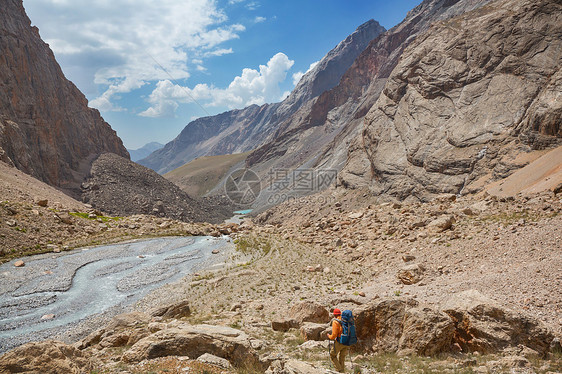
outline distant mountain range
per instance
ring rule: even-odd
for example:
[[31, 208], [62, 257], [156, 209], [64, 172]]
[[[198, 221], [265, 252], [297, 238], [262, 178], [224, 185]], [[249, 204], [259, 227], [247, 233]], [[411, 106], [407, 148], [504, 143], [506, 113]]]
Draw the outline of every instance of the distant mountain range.
[[156, 142], [151, 142], [147, 144], [146, 143], [143, 147], [136, 149], [128, 149], [129, 154], [132, 161], [136, 162], [144, 158], [145, 158], [155, 151], [164, 147], [164, 144], [163, 144]]

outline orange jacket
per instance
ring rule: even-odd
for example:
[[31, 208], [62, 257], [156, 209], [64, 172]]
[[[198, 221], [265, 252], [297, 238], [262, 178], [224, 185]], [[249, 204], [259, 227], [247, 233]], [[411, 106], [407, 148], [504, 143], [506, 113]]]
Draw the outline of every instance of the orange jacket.
[[[338, 321], [341, 321], [341, 316], [338, 316], [337, 319], [333, 320], [332, 323], [332, 334], [328, 334], [328, 338], [331, 340], [335, 340], [336, 338], [340, 337], [343, 332], [343, 329], [340, 322]], [[337, 321], [339, 322], [334, 322]]]

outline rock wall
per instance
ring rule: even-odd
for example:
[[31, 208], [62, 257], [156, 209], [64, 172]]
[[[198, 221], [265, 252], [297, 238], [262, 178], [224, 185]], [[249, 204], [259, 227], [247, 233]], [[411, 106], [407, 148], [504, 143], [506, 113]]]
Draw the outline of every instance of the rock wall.
[[428, 32], [417, 38], [403, 53], [398, 65], [393, 70], [381, 94], [366, 116], [362, 133], [350, 146], [348, 159], [340, 177], [346, 186], [369, 186], [376, 194], [389, 194], [402, 199], [412, 196], [423, 199], [438, 193], [461, 193], [475, 191], [482, 185], [481, 178], [505, 177], [518, 166], [509, 164], [509, 157], [534, 148], [543, 148], [561, 142], [562, 103], [558, 99], [561, 93], [562, 5], [548, 0], [536, 1], [507, 0], [494, 2], [458, 17], [436, 23]]
[[0, 16], [0, 148], [17, 168], [53, 186], [75, 193], [81, 181], [88, 171], [90, 162], [102, 152], [112, 152], [128, 158], [128, 153], [124, 147], [121, 140], [95, 109], [89, 108], [87, 99], [71, 82], [66, 79], [48, 45], [41, 40], [38, 29], [32, 26], [26, 14], [21, 0], [7, 0], [2, 3]]

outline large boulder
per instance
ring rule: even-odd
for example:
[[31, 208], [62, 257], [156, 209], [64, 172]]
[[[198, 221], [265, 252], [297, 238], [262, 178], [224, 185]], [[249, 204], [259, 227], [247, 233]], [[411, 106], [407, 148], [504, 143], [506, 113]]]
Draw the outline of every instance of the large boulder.
[[307, 341], [310, 340], [318, 341], [327, 340], [327, 333], [331, 331], [331, 327], [326, 324], [320, 324], [309, 322], [305, 322], [300, 328], [300, 333], [302, 338]]
[[460, 345], [463, 351], [470, 352], [491, 353], [503, 350], [511, 346], [523, 345], [536, 351], [543, 357], [547, 355], [554, 337], [551, 331], [539, 321], [529, 316], [508, 309], [501, 306], [496, 302], [486, 297], [476, 290], [468, 290], [452, 296], [442, 304], [442, 310], [450, 316], [455, 325], [455, 332], [454, 341]]
[[416, 301], [412, 299], [387, 298], [389, 299], [378, 299], [362, 306], [354, 311], [355, 317], [356, 330], [360, 345], [365, 349], [380, 352], [404, 352], [425, 355], [432, 355], [449, 350], [452, 342], [454, 331], [454, 324], [447, 315], [427, 307], [420, 307]]
[[422, 280], [425, 269], [422, 264], [411, 264], [405, 266], [398, 270], [397, 275], [398, 279], [405, 285], [411, 285], [417, 283]]
[[123, 360], [129, 362], [137, 362], [147, 359], [172, 355], [185, 356], [195, 359], [202, 355], [208, 353], [226, 359], [235, 366], [242, 367], [261, 367], [258, 356], [251, 346], [250, 338], [244, 332], [229, 327], [208, 325], [190, 325], [186, 323], [180, 323], [173, 327], [159, 331], [139, 341], [123, 354]]
[[326, 308], [319, 304], [311, 301], [307, 301], [294, 305], [289, 311], [289, 316], [297, 321], [302, 324], [303, 322], [326, 323], [330, 321], [330, 317], [329, 312]]
[[94, 368], [87, 354], [74, 347], [58, 341], [49, 340], [47, 341], [28, 343], [23, 345], [8, 352], [0, 357], [0, 373], [34, 373], [38, 374], [51, 373], [61, 373], [78, 374], [88, 372]]

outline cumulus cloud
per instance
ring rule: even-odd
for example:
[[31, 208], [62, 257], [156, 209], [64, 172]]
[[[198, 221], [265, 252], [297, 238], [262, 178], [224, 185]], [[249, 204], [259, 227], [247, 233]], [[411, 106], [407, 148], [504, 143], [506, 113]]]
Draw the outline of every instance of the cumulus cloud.
[[293, 84], [296, 86], [304, 75], [311, 71], [319, 62], [320, 61], [317, 61], [310, 64], [309, 69], [305, 72], [299, 71], [295, 73], [294, 72], [292, 76], [293, 82]]
[[234, 78], [227, 88], [219, 88], [205, 84], [199, 84], [192, 88], [181, 86], [173, 83], [169, 80], [160, 80], [148, 99], [151, 106], [139, 115], [150, 117], [159, 117], [172, 116], [180, 103], [197, 102], [209, 106], [225, 106], [231, 109], [244, 107], [254, 104], [261, 105], [267, 102], [276, 102], [281, 100], [286, 93], [281, 93], [279, 84], [286, 79], [287, 72], [295, 63], [282, 53], [277, 53], [264, 65], [259, 65], [259, 70], [247, 68], [243, 69], [242, 74]]
[[25, 0], [25, 7], [34, 23], [39, 27], [42, 35], [60, 59], [81, 64], [82, 70], [91, 76], [87, 78], [77, 77], [78, 81], [93, 81], [105, 90], [90, 103], [102, 110], [121, 110], [114, 102], [119, 95], [137, 89], [150, 82], [164, 80], [171, 76], [178, 80], [188, 78], [190, 61], [199, 60], [195, 68], [203, 70], [202, 59], [232, 53], [232, 49], [220, 48], [221, 43], [237, 38], [246, 28], [240, 24], [229, 24], [227, 17], [214, 0], [192, 0], [188, 1], [166, 0], [110, 0], [97, 1], [75, 0]]
[[268, 19], [266, 17], [258, 16], [256, 16], [254, 20], [255, 23], [259, 23], [264, 22]]

